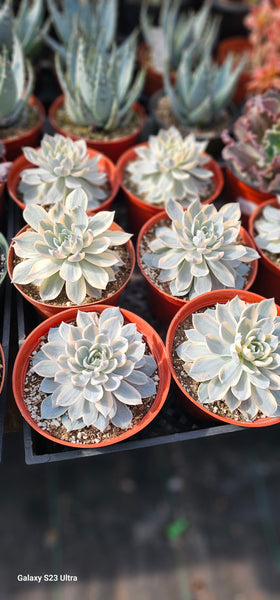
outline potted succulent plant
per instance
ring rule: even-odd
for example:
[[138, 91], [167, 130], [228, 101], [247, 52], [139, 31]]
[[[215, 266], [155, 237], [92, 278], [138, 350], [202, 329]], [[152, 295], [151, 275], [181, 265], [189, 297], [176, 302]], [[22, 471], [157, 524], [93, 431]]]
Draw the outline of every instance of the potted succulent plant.
[[57, 76], [64, 95], [57, 98], [51, 106], [49, 114], [50, 121], [55, 130], [74, 139], [82, 137], [86, 139], [87, 145], [105, 154], [114, 161], [129, 147], [134, 144], [145, 123], [145, 111], [136, 101], [144, 87], [145, 71], [140, 71], [132, 84], [134, 70], [136, 47], [136, 34], [132, 33], [117, 49], [114, 45], [111, 50], [107, 50], [102, 35], [95, 46], [86, 43], [84, 37], [72, 35], [68, 46], [65, 70], [63, 62], [58, 52], [55, 58]]
[[16, 358], [13, 373], [13, 385], [14, 397], [23, 416], [36, 431], [51, 440], [65, 445], [85, 448], [104, 446], [121, 441], [137, 433], [152, 421], [164, 403], [169, 389], [170, 379], [163, 342], [151, 326], [142, 319], [127, 310], [100, 305], [95, 307], [94, 312], [85, 306], [82, 310], [70, 309], [48, 319], [37, 327], [25, 340]]
[[150, 219], [140, 231], [137, 242], [137, 260], [141, 271], [147, 282], [151, 310], [155, 310], [159, 319], [168, 323], [179, 309], [198, 295], [224, 288], [249, 289], [256, 276], [258, 254], [254, 248], [254, 244], [247, 232], [240, 227], [240, 210], [237, 203], [226, 204], [218, 211], [213, 204], [203, 205], [196, 199], [185, 212], [179, 203], [170, 199], [166, 205], [166, 211]]
[[2, 285], [7, 273], [7, 262], [8, 248], [8, 244], [6, 239], [2, 233], [0, 231], [0, 287], [1, 289]]
[[[142, 1], [140, 16], [141, 27], [145, 42], [138, 47], [138, 59], [142, 68], [146, 68], [145, 93], [150, 96], [163, 87], [163, 79], [164, 63], [168, 60], [171, 80], [175, 82], [176, 73], [184, 49], [192, 46], [198, 58], [206, 49], [211, 55], [218, 33], [220, 19], [210, 15], [211, 7], [210, 3], [205, 2], [198, 11], [188, 10], [187, 15], [180, 10], [182, 1], [174, 2], [170, 0], [164, 0], [161, 5], [158, 27], [151, 26], [149, 15], [149, 1]], [[203, 40], [203, 47], [200, 41]]]
[[88, 304], [92, 307], [97, 303], [116, 304], [121, 292], [132, 274], [135, 262], [133, 246], [130, 240], [131, 235], [124, 232], [117, 224], [113, 223], [114, 212], [102, 211], [92, 216], [87, 216], [87, 197], [83, 189], [79, 188], [69, 194], [64, 202], [57, 203], [47, 212], [39, 205], [30, 205], [25, 208], [23, 215], [28, 224], [15, 237], [10, 247], [8, 257], [8, 270], [10, 278], [22, 295], [37, 308], [42, 315], [47, 316], [63, 311], [67, 307]]
[[222, 137], [225, 144], [222, 154], [228, 166], [227, 172], [228, 192], [232, 200], [238, 200], [241, 206], [243, 223], [247, 227], [249, 216], [256, 206], [269, 199], [273, 198], [280, 190], [279, 160], [280, 134], [279, 120], [280, 116], [280, 95], [273, 90], [263, 95], [258, 95], [248, 99], [245, 106], [245, 112], [238, 118], [233, 127], [233, 138], [229, 134], [227, 130], [223, 132]]
[[175, 127], [171, 127], [167, 130], [160, 130], [157, 136], [150, 136], [148, 142], [135, 146], [123, 154], [118, 161], [117, 166], [120, 181], [126, 197], [130, 227], [136, 234], [149, 218], [163, 210], [167, 199], [171, 197], [181, 203], [185, 209], [195, 197], [206, 203], [211, 202], [218, 197], [222, 190], [224, 180], [222, 171], [217, 162], [204, 152], [207, 142], [196, 142], [194, 135], [190, 134], [184, 138]]
[[0, 136], [5, 145], [7, 160], [12, 160], [21, 153], [21, 147], [25, 144], [35, 145], [38, 140], [42, 124], [45, 117], [44, 109], [41, 103], [33, 96], [31, 96], [34, 82], [33, 70], [29, 61], [24, 59], [24, 53], [20, 42], [13, 30], [9, 17], [8, 3], [2, 9], [0, 16], [0, 51], [1, 73], [0, 98]]
[[192, 300], [176, 314], [169, 328], [166, 341], [168, 360], [172, 375], [176, 383], [180, 397], [187, 410], [199, 417], [243, 426], [256, 427], [271, 425], [280, 422], [280, 340], [279, 335], [280, 307], [276, 305], [273, 299], [267, 299], [247, 291], [238, 291], [230, 289], [200, 295]]
[[249, 221], [249, 229], [250, 233], [253, 237], [260, 256], [259, 267], [259, 271], [253, 288], [259, 293], [265, 296], [270, 296], [274, 297], [276, 302], [280, 304], [280, 207], [279, 200], [275, 199], [273, 200], [268, 200], [256, 208], [251, 215]]
[[23, 156], [18, 157], [14, 163], [8, 179], [8, 190], [10, 195], [23, 210], [27, 204], [41, 204], [49, 207], [57, 202], [64, 201], [67, 195], [74, 189], [82, 186], [88, 197], [88, 211], [92, 213], [110, 208], [119, 188], [119, 183], [115, 165], [106, 157], [87, 147], [85, 140], [74, 141], [59, 134], [52, 136], [45, 134], [38, 149], [23, 147]]
[[184, 51], [177, 71], [176, 83], [172, 85], [167, 68], [164, 73], [164, 93], [156, 94], [152, 100], [152, 108], [155, 119], [159, 126], [166, 128], [173, 124], [185, 135], [192, 130], [198, 139], [203, 139], [209, 141], [208, 152], [213, 153], [220, 149], [219, 137], [223, 129], [231, 124], [233, 118], [230, 104], [240, 75], [244, 67], [245, 59], [241, 60], [239, 64], [233, 67], [234, 57], [230, 53], [222, 65], [213, 62], [208, 53], [204, 52], [198, 63], [195, 59], [194, 49], [190, 47]]

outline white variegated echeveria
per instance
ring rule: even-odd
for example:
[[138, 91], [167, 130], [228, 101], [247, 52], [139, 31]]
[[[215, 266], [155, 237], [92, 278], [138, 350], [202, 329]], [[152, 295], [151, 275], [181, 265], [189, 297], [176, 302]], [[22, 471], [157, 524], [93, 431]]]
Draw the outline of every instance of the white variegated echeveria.
[[277, 208], [268, 205], [263, 208], [262, 214], [260, 218], [255, 220], [254, 227], [258, 234], [255, 238], [255, 240], [259, 247], [273, 253], [280, 254], [280, 206]]
[[41, 405], [41, 418], [46, 419], [61, 417], [63, 424], [68, 431], [82, 428], [86, 426], [93, 426], [102, 431], [112, 422], [117, 427], [128, 428], [132, 419], [132, 413], [128, 406], [142, 404], [142, 399], [156, 394], [156, 385], [151, 377], [157, 366], [153, 356], [145, 354], [146, 346], [141, 333], [137, 331], [135, 323], [125, 323], [119, 307], [106, 308], [102, 313], [78, 311], [75, 325], [63, 322], [58, 326], [49, 330], [47, 342], [43, 344], [33, 359], [32, 370], [43, 378], [40, 388], [42, 392], [47, 394]]
[[19, 190], [23, 195], [25, 205], [36, 204], [52, 205], [59, 201], [63, 202], [69, 193], [74, 189], [82, 187], [88, 197], [88, 210], [97, 208], [109, 196], [104, 187], [108, 180], [107, 175], [104, 171], [98, 171], [98, 165], [101, 155], [91, 158], [87, 152], [87, 146], [85, 140], [74, 141], [69, 138], [59, 134], [53, 136], [45, 134], [42, 140], [40, 148], [36, 149], [29, 147], [23, 148], [23, 153], [28, 161], [38, 168], [26, 168], [20, 173], [21, 181], [19, 185]]
[[184, 363], [184, 369], [191, 378], [200, 383], [198, 390], [199, 403], [207, 404], [223, 400], [230, 411], [239, 410], [245, 418], [251, 420], [255, 418], [260, 410], [264, 416], [280, 416], [280, 319], [277, 315], [277, 309], [273, 299], [266, 299], [258, 303], [249, 304], [236, 297], [225, 304], [218, 304], [213, 308], [208, 308], [202, 313], [195, 313], [192, 317], [193, 329], [185, 330], [186, 340], [177, 349], [177, 354]]
[[166, 205], [166, 211], [171, 220], [171, 226], [158, 226], [155, 231], [155, 237], [149, 244], [150, 252], [144, 253], [142, 260], [150, 268], [160, 270], [159, 283], [169, 282], [170, 293], [174, 296], [188, 296], [190, 299], [198, 295], [215, 289], [228, 288], [235, 288], [240, 289], [244, 287], [244, 277], [249, 269], [247, 263], [259, 257], [258, 253], [253, 249], [246, 246], [238, 241], [238, 237], [240, 230], [240, 209], [238, 203], [231, 203], [224, 205], [218, 212], [213, 204], [203, 205], [196, 199], [185, 212], [180, 204], [170, 199]]
[[135, 149], [137, 158], [129, 163], [126, 168], [134, 185], [135, 184], [142, 199], [150, 204], [163, 205], [170, 198], [180, 201], [183, 206], [188, 206], [193, 200], [205, 196], [214, 173], [210, 170], [203, 167], [209, 161], [209, 157], [202, 155], [208, 142], [197, 142], [193, 134], [183, 138], [180, 132], [173, 126], [166, 130], [160, 130], [157, 136], [150, 136], [148, 146], [143, 145]]
[[47, 213], [44, 208], [38, 205], [29, 205], [24, 211], [23, 216], [32, 229], [28, 229], [14, 238], [14, 253], [23, 260], [14, 266], [13, 275], [13, 282], [21, 285], [32, 283], [38, 287], [39, 293], [43, 303], [57, 298], [64, 287], [68, 299], [75, 304], [80, 304], [86, 299], [86, 295], [96, 299], [101, 297], [101, 291], [106, 289], [109, 282], [114, 280], [117, 270], [124, 264], [116, 250], [109, 249], [113, 246], [124, 245], [132, 236], [122, 231], [113, 231], [109, 229], [114, 219], [114, 212], [102, 211], [93, 216], [88, 216], [86, 212], [87, 206], [87, 198], [85, 192], [80, 188], [68, 194], [64, 205], [58, 203]]

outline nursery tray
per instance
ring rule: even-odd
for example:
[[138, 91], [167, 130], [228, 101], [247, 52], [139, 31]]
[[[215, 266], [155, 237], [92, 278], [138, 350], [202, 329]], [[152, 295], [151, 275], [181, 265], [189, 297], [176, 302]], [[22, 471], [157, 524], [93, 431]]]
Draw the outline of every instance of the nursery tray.
[[[196, 420], [183, 409], [176, 398], [173, 383], [166, 401], [161, 411], [147, 427], [131, 438], [119, 443], [103, 447], [88, 449], [68, 447], [51, 441], [39, 434], [24, 421], [23, 425], [25, 460], [27, 465], [81, 458], [131, 450], [201, 438], [206, 438], [214, 435], [244, 431], [246, 428], [235, 425], [226, 425], [213, 422]], [[148, 305], [145, 283], [137, 267], [120, 300], [120, 306], [134, 312], [149, 322], [164, 340], [168, 328], [153, 316]], [[15, 298], [16, 316], [19, 347], [30, 332], [41, 321], [35, 309], [14, 289]], [[22, 215], [15, 203], [10, 202], [9, 213], [9, 219], [14, 225], [14, 233], [22, 227]], [[114, 205], [116, 209], [116, 220], [122, 227], [127, 228], [125, 210], [122, 197], [120, 193]], [[223, 203], [223, 199], [219, 198], [218, 204]], [[5, 319], [4, 327], [9, 327]]]

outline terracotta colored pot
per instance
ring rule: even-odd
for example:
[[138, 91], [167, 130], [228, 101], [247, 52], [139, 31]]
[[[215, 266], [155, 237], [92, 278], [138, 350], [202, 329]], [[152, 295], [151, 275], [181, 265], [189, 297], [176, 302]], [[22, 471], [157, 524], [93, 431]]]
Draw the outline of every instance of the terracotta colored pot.
[[[115, 163], [122, 153], [135, 144], [141, 131], [143, 130], [146, 119], [146, 114], [143, 107], [138, 103], [133, 104], [133, 111], [139, 115], [140, 119], [140, 125], [131, 133], [121, 138], [117, 138], [112, 140], [95, 140], [86, 138], [87, 147], [94, 149], [100, 153], [104, 154], [110, 158]], [[49, 120], [56, 132], [69, 137], [74, 140], [78, 140], [81, 137], [67, 132], [60, 127], [56, 120], [56, 112], [64, 105], [64, 96], [60, 95], [51, 105], [49, 111]]]
[[262, 192], [258, 189], [254, 188], [235, 176], [231, 169], [227, 167], [226, 170], [226, 194], [228, 201], [236, 201], [240, 203], [242, 225], [247, 229], [249, 225], [249, 218], [251, 214], [255, 209], [258, 206], [267, 200], [274, 199], [276, 196], [269, 193]]
[[[257, 249], [261, 257], [259, 261], [259, 267], [257, 276], [254, 285], [254, 290], [266, 297], [274, 297], [277, 304], [280, 304], [280, 268], [266, 256], [264, 252], [255, 241]], [[262, 212], [265, 206], [269, 205], [280, 208], [280, 207], [276, 198], [275, 199], [266, 201], [254, 210], [249, 219], [249, 231], [251, 236], [255, 240], [255, 235], [254, 224], [257, 219], [261, 217]]]
[[[147, 96], [151, 96], [155, 93], [160, 90], [164, 87], [163, 74], [159, 71], [155, 69], [152, 65], [147, 62], [148, 47], [146, 43], [142, 43], [138, 48], [137, 56], [139, 64], [142, 68], [146, 69], [146, 76], [144, 90]], [[171, 83], [174, 85], [176, 80], [176, 74], [171, 71], [170, 76]]]
[[25, 146], [33, 146], [33, 147], [37, 145], [40, 137], [41, 129], [45, 119], [45, 110], [41, 102], [35, 96], [31, 96], [29, 100], [29, 104], [35, 105], [38, 109], [39, 113], [39, 119], [37, 125], [27, 132], [23, 134], [16, 137], [8, 138], [4, 139], [3, 142], [5, 146], [5, 160], [9, 161], [13, 160], [19, 156], [22, 152], [22, 147]]
[[[60, 440], [38, 427], [37, 423], [33, 420], [24, 400], [24, 394], [25, 380], [32, 352], [38, 348], [40, 338], [46, 334], [51, 327], [57, 326], [63, 321], [70, 322], [76, 318], [78, 308], [73, 308], [65, 311], [48, 319], [35, 328], [26, 339], [20, 349], [16, 358], [13, 371], [13, 391], [16, 402], [21, 413], [25, 420], [39, 433], [54, 442], [73, 447], [86, 448], [99, 447], [113, 444], [124, 440], [134, 435], [148, 425], [156, 416], [162, 407], [165, 401], [169, 390], [170, 382], [170, 374], [167, 362], [165, 348], [161, 339], [154, 329], [145, 321], [140, 317], [129, 311], [121, 309], [124, 319], [128, 322], [136, 323], [137, 329], [143, 336], [158, 366], [158, 374], [159, 378], [157, 394], [151, 407], [140, 422], [113, 438], [107, 439], [95, 444], [77, 444]], [[100, 313], [109, 306], [106, 305], [98, 305], [94, 307], [83, 306], [81, 310], [88, 312], [93, 310]]]
[[[163, 211], [158, 215], [156, 215], [144, 224], [138, 236], [136, 252], [137, 262], [142, 274], [146, 280], [149, 305], [151, 309], [160, 321], [169, 324], [176, 313], [183, 307], [190, 302], [178, 297], [175, 297], [161, 290], [149, 277], [143, 266], [140, 255], [140, 246], [143, 238], [153, 226], [161, 220], [169, 217], [165, 211]], [[258, 259], [255, 259], [250, 263], [251, 269], [247, 284], [244, 289], [247, 290], [252, 286], [257, 274], [258, 266]], [[246, 245], [254, 249], [255, 247], [253, 240], [246, 230], [241, 226], [240, 233]]]
[[[176, 384], [176, 388], [178, 392], [178, 397], [185, 408], [189, 412], [199, 419], [207, 419], [211, 421], [219, 421], [237, 426], [256, 427], [261, 427], [275, 424], [280, 422], [280, 418], [267, 417], [261, 418], [254, 422], [242, 421], [238, 421], [229, 417], [224, 417], [207, 409], [206, 406], [201, 404], [192, 397], [184, 388], [177, 377], [173, 364], [172, 355], [173, 344], [176, 333], [179, 326], [188, 316], [193, 314], [200, 309], [215, 305], [217, 303], [225, 303], [237, 295], [242, 300], [249, 303], [259, 302], [265, 298], [252, 292], [229, 289], [230, 290], [218, 290], [203, 294], [188, 302], [175, 316], [170, 324], [167, 334], [166, 343], [168, 361], [171, 372]], [[277, 306], [278, 315], [280, 315], [280, 307]]]
[[[234, 37], [227, 38], [221, 41], [218, 46], [217, 55], [218, 64], [222, 64], [225, 60], [229, 53], [240, 55], [240, 57], [247, 52], [249, 56], [252, 50], [251, 44], [248, 39], [244, 36], [232, 36]], [[238, 81], [237, 85], [236, 90], [233, 97], [233, 101], [236, 105], [244, 102], [246, 98], [247, 94], [247, 86], [250, 79], [249, 71], [245, 69], [241, 74]]]
[[[127, 188], [124, 182], [125, 169], [128, 163], [136, 159], [137, 157], [136, 149], [143, 146], [148, 146], [149, 142], [137, 145], [130, 149], [121, 156], [117, 164], [118, 174], [121, 186], [124, 192], [126, 199], [129, 224], [130, 230], [137, 234], [143, 225], [148, 220], [153, 216], [162, 212], [163, 208], [143, 201]], [[217, 162], [209, 156], [209, 161], [204, 166], [213, 172], [213, 180], [215, 188], [211, 196], [202, 203], [205, 204], [212, 202], [218, 197], [222, 190], [224, 182], [223, 172]]]
[[2, 374], [0, 386], [0, 395], [1, 393], [4, 385], [6, 370], [5, 363], [5, 359], [3, 349], [1, 343], [0, 346], [0, 362], [2, 365]]
[[[95, 209], [87, 211], [88, 214], [94, 214], [102, 210], [109, 210], [118, 191], [120, 186], [118, 175], [116, 168], [112, 161], [107, 157], [102, 154], [98, 166], [98, 170], [106, 172], [111, 188], [111, 195]], [[7, 181], [8, 193], [23, 211], [26, 205], [20, 199], [18, 195], [18, 189], [21, 179], [21, 172], [26, 169], [31, 168], [39, 168], [27, 160], [23, 154], [15, 160]], [[88, 148], [86, 153], [92, 158], [101, 154], [95, 150]]]
[[[94, 310], [98, 305], [102, 304], [117, 305], [121, 293], [124, 289], [132, 275], [135, 265], [135, 254], [132, 242], [130, 240], [126, 243], [126, 247], [129, 253], [131, 264], [130, 272], [126, 280], [118, 290], [106, 298], [84, 305], [80, 306], [71, 305], [71, 308], [80, 308], [89, 307], [88, 310]], [[24, 297], [24, 298], [34, 306], [43, 318], [49, 317], [58, 313], [60, 314], [68, 308], [64, 305], [58, 306], [38, 301], [27, 295], [24, 291], [24, 286], [14, 283], [14, 285], [17, 289]], [[13, 241], [9, 249], [7, 260], [8, 273], [12, 281], [14, 253]], [[120, 226], [113, 222], [110, 229], [115, 230], [123, 230]], [[17, 235], [23, 233], [29, 226], [27, 225], [19, 231]]]

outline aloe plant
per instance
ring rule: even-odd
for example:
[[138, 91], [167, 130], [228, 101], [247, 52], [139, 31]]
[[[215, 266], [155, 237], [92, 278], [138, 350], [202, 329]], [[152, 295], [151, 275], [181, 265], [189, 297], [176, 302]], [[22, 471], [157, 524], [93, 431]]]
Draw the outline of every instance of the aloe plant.
[[250, 268], [246, 264], [259, 257], [258, 253], [253, 249], [241, 244], [238, 240], [240, 229], [240, 209], [238, 203], [231, 203], [224, 205], [218, 212], [213, 204], [203, 205], [197, 200], [191, 203], [186, 212], [179, 203], [169, 198], [166, 205], [166, 211], [171, 221], [171, 226], [158, 226], [155, 231], [155, 237], [148, 244], [150, 252], [144, 253], [142, 260], [149, 268], [159, 270], [159, 283], [168, 283], [171, 295], [180, 297], [187, 296], [191, 299], [198, 295], [215, 289], [228, 288], [242, 289], [244, 285], [244, 277]]
[[246, 58], [245, 55], [234, 69], [233, 65], [234, 61], [234, 56], [230, 53], [222, 65], [212, 62], [211, 56], [206, 51], [197, 65], [195, 67], [194, 59], [195, 57], [193, 48], [189, 48], [184, 51], [178, 68], [176, 81], [173, 87], [170, 81], [168, 68], [165, 68], [164, 77], [165, 92], [169, 98], [172, 112], [180, 125], [191, 127], [197, 126], [201, 127], [209, 125], [217, 118], [221, 111], [229, 106], [237, 84], [240, 75], [245, 65]]
[[228, 163], [236, 175], [250, 185], [257, 187], [263, 192], [280, 192], [280, 176], [279, 172], [280, 162], [280, 93], [271, 90], [263, 95], [258, 95], [248, 99], [245, 105], [244, 113], [235, 122], [233, 128], [233, 138], [226, 129], [222, 135], [225, 146], [222, 152], [223, 157]]
[[213, 308], [207, 308], [204, 312], [192, 314], [192, 328], [185, 330], [186, 340], [175, 349], [183, 364], [183, 368], [190, 377], [198, 383], [198, 401], [207, 406], [216, 401], [223, 401], [231, 412], [238, 409], [245, 419], [250, 420], [257, 418], [259, 411], [263, 416], [280, 417], [280, 319], [277, 315], [277, 309], [273, 299], [265, 299], [258, 303], [247, 303], [236, 296], [225, 304], [218, 304]]
[[6, 45], [10, 52], [12, 51], [12, 40], [13, 34], [16, 34], [22, 46], [24, 55], [29, 57], [33, 55], [35, 51], [41, 42], [41, 35], [43, 30], [46, 31], [49, 25], [48, 21], [43, 28], [43, 23], [45, 10], [44, 5], [44, 0], [20, 0], [16, 17], [13, 11], [13, 4], [12, 0], [5, 0], [0, 10], [0, 41], [1, 45]]
[[202, 154], [206, 149], [207, 142], [198, 142], [192, 133], [184, 138], [175, 127], [171, 127], [167, 130], [160, 130], [157, 136], [150, 136], [147, 146], [140, 146], [135, 149], [137, 157], [127, 165], [126, 169], [130, 176], [132, 182], [136, 187], [143, 200], [152, 204], [163, 204], [170, 198], [180, 201], [183, 206], [188, 206], [193, 200], [205, 195], [210, 181], [213, 176], [213, 172], [203, 166], [210, 158]]
[[45, 396], [41, 404], [41, 419], [61, 418], [63, 425], [70, 431], [92, 426], [103, 432], [110, 423], [126, 430], [132, 421], [132, 413], [129, 406], [142, 404], [142, 399], [156, 394], [156, 385], [151, 377], [157, 366], [153, 356], [145, 354], [146, 346], [142, 334], [138, 332], [134, 323], [125, 324], [119, 307], [106, 308], [99, 316], [96, 312], [78, 311], [75, 324], [63, 323], [49, 330], [48, 339], [39, 349], [32, 360], [32, 370], [43, 378], [40, 389]]
[[58, 134], [52, 136], [45, 134], [38, 149], [24, 147], [23, 152], [27, 160], [38, 168], [26, 168], [20, 173], [21, 181], [19, 185], [19, 190], [23, 195], [23, 200], [26, 205], [35, 203], [39, 204], [52, 205], [58, 202], [64, 202], [68, 194], [74, 189], [82, 187], [88, 198], [88, 210], [96, 209], [107, 196], [106, 190], [102, 187], [108, 181], [106, 173], [97, 171], [101, 155], [91, 158], [87, 153], [87, 146], [84, 140], [73, 141], [69, 138]]
[[8, 127], [14, 124], [24, 111], [33, 89], [34, 81], [34, 76], [30, 61], [24, 61], [23, 51], [18, 39], [15, 34], [11, 39], [12, 43], [11, 50], [4, 44], [0, 50], [0, 128]]
[[[195, 54], [197, 60], [206, 52], [211, 54], [217, 37], [220, 24], [220, 18], [211, 16], [211, 7], [210, 3], [205, 2], [198, 11], [189, 10], [186, 15], [179, 11], [183, 0], [165, 0], [162, 2], [159, 22], [159, 29], [162, 34], [165, 53], [171, 70], [177, 70], [183, 51], [187, 48], [192, 48]], [[149, 1], [142, 1], [140, 19], [142, 30], [146, 42], [153, 52], [154, 40], [154, 28], [150, 26], [149, 15]]]
[[136, 33], [133, 33], [119, 48], [114, 47], [108, 52], [101, 37], [95, 46], [88, 46], [83, 37], [72, 35], [68, 46], [65, 72], [61, 57], [57, 53], [55, 59], [56, 69], [58, 78], [65, 95], [65, 108], [68, 116], [73, 123], [80, 125], [85, 125], [110, 131], [126, 122], [131, 116], [131, 107], [141, 93], [144, 83], [145, 75], [144, 71], [140, 71], [132, 85], [136, 51]]
[[54, 51], [58, 52], [64, 58], [66, 57], [67, 49], [73, 30], [75, 31], [75, 35], [82, 35], [88, 45], [94, 46], [101, 34], [106, 48], [110, 48], [115, 38], [117, 20], [118, 4], [117, 0], [96, 0], [93, 2], [90, 0], [83, 0], [83, 2], [77, 2], [77, 0], [63, 0], [60, 10], [54, 0], [47, 0], [47, 2], [52, 22], [58, 38], [60, 42], [48, 35], [44, 34], [44, 38]]
[[87, 204], [87, 197], [83, 189], [79, 188], [68, 194], [64, 204], [58, 203], [47, 212], [42, 206], [33, 204], [26, 207], [23, 213], [24, 218], [31, 228], [18, 235], [14, 239], [14, 249], [15, 255], [22, 259], [13, 269], [13, 283], [23, 284], [32, 283], [37, 286], [42, 301], [47, 302], [56, 298], [64, 288], [67, 298], [73, 303], [79, 305], [85, 300], [87, 293], [91, 298], [99, 299], [109, 282], [115, 280], [117, 272], [123, 263], [116, 250], [111, 249], [112, 246], [118, 246], [126, 243], [132, 235], [119, 231], [111, 231], [109, 228], [114, 218], [114, 212], [102, 211], [91, 217], [86, 214]]

